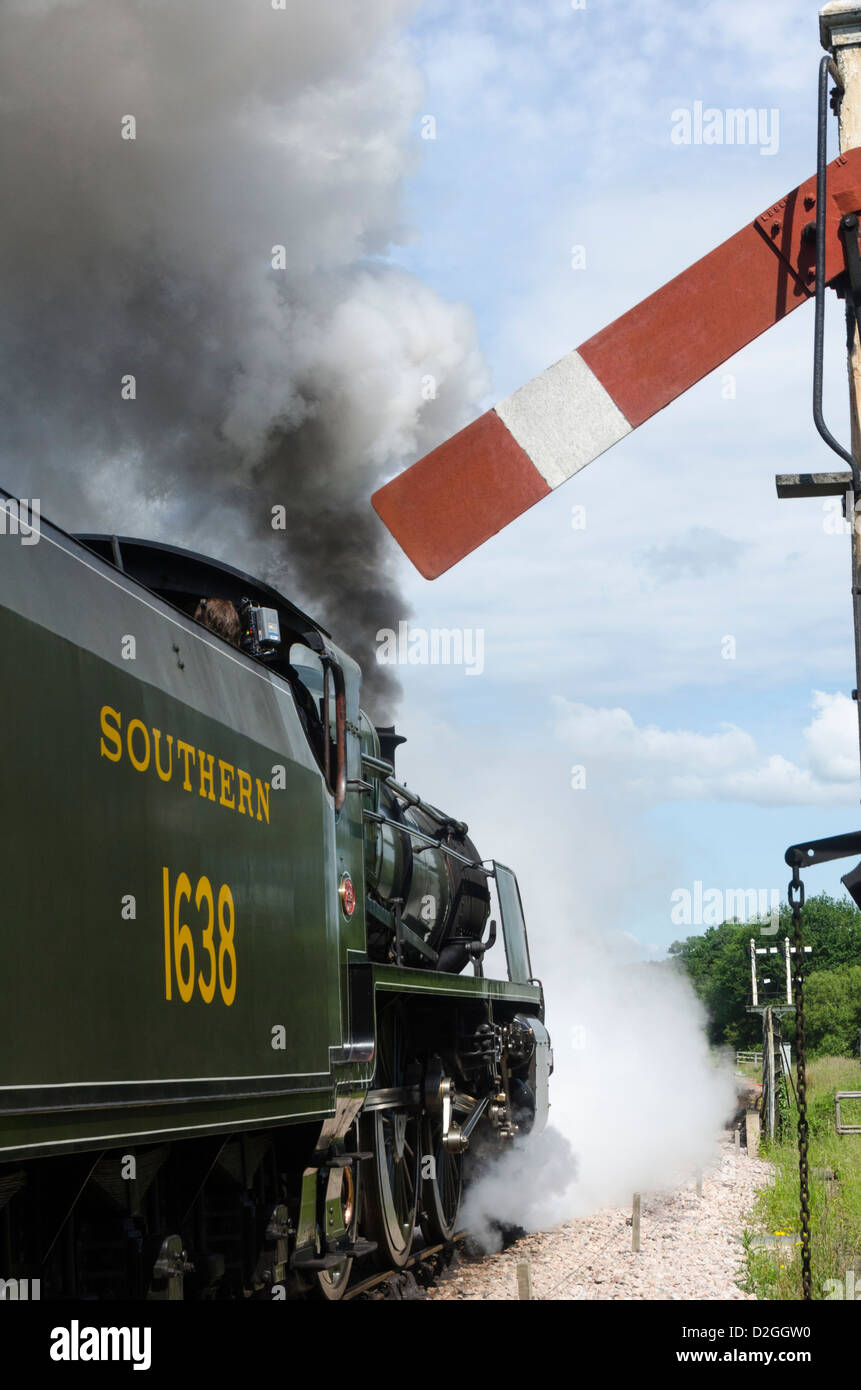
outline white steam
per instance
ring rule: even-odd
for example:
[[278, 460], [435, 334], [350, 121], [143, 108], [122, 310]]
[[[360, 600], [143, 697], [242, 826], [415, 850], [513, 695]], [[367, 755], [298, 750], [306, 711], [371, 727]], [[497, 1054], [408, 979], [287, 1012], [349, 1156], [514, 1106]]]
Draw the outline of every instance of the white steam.
[[569, 1138], [578, 1156], [579, 1173], [569, 1210], [578, 1216], [598, 1205], [628, 1201], [634, 1192], [669, 1186], [686, 1179], [713, 1157], [720, 1132], [734, 1110], [734, 1088], [731, 1073], [713, 1063], [705, 1037], [705, 1014], [686, 979], [667, 966], [634, 961], [625, 938], [589, 938], [582, 933], [554, 969], [548, 1009], [558, 1041], [552, 1120]]
[[[520, 884], [528, 928], [532, 971], [542, 979], [556, 1068], [550, 1080], [550, 1121], [544, 1135], [516, 1144], [504, 1160], [466, 1190], [464, 1224], [490, 1249], [499, 1244], [499, 1226], [541, 1229], [610, 1205], [628, 1205], [634, 1193], [672, 1188], [709, 1164], [736, 1105], [731, 1067], [716, 1067], [706, 1039], [706, 1016], [689, 983], [655, 948], [645, 948], [635, 937], [638, 907], [653, 909], [659, 852], [632, 799], [594, 791], [572, 792], [568, 777], [573, 755], [557, 727], [558, 747], [533, 741], [530, 726], [486, 725], [480, 734], [430, 719], [410, 729], [410, 740], [401, 752], [401, 771], [426, 796], [467, 820], [479, 851], [513, 867]], [[441, 784], [440, 768], [480, 767], [470, 786]], [[488, 976], [505, 976], [505, 957], [498, 944], [485, 960]]]
[[731, 1069], [713, 1064], [705, 1038], [704, 1015], [686, 980], [667, 967], [632, 960], [629, 940], [582, 932], [569, 935], [563, 952], [557, 951], [545, 984], [548, 1024], [556, 1061], [551, 1083], [550, 1125], [542, 1136], [521, 1143], [467, 1192], [463, 1222], [487, 1249], [498, 1245], [500, 1224], [538, 1230], [607, 1206], [629, 1206], [633, 1193], [667, 1189], [686, 1181], [715, 1157], [718, 1135], [733, 1113], [735, 1092]]

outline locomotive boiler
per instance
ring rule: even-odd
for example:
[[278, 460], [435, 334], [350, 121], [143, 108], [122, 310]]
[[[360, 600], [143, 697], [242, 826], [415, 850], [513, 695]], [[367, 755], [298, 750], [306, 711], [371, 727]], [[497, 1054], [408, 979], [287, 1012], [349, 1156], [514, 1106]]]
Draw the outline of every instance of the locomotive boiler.
[[[0, 941], [0, 1280], [38, 1281], [42, 1298], [265, 1298], [312, 1294], [338, 1300], [348, 1288], [355, 1265], [400, 1268], [419, 1239], [446, 1242], [456, 1233], [468, 1151], [497, 1152], [546, 1121], [552, 1058], [515, 875], [503, 864], [481, 859], [465, 824], [430, 804], [397, 779], [394, 729], [376, 729], [360, 707], [361, 670], [322, 627], [277, 591], [230, 566], [167, 545], [113, 536], [68, 536], [4, 494], [0, 503], [0, 621], [5, 659], [0, 699], [6, 743], [0, 797], [6, 868]], [[228, 600], [241, 616], [242, 640], [234, 644], [194, 620], [205, 598]]]

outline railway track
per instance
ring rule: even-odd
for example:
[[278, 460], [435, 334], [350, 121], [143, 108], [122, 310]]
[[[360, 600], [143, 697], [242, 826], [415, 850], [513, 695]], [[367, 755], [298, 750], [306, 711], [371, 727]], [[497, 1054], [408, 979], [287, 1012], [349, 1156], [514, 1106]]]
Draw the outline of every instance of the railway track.
[[353, 1299], [381, 1300], [386, 1299], [406, 1301], [423, 1298], [425, 1290], [458, 1266], [467, 1232], [457, 1232], [449, 1242], [427, 1246], [413, 1253], [403, 1268], [378, 1272], [367, 1278], [359, 1281], [344, 1294], [344, 1301]]

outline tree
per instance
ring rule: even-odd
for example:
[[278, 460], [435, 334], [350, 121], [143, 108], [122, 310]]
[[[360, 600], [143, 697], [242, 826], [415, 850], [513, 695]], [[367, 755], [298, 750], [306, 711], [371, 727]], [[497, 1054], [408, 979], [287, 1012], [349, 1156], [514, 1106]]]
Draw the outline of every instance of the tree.
[[725, 1043], [735, 1047], [751, 1045], [758, 1041], [761, 1027], [757, 1016], [746, 1013], [746, 1006], [750, 989], [749, 960], [749, 940], [753, 929], [749, 923], [725, 922], [716, 927], [710, 927], [702, 934], [671, 945], [668, 952], [687, 973], [696, 992], [705, 1004], [709, 1017], [709, 1039], [714, 1044]]
[[[856, 1054], [861, 1006], [861, 913], [852, 902], [821, 894], [807, 899], [803, 915], [804, 943], [813, 949], [805, 955], [806, 995], [810, 1002], [812, 1022], [807, 1027], [811, 1051]], [[736, 1047], [757, 1046], [761, 1040], [761, 1021], [759, 1015], [747, 1012], [750, 995], [749, 941], [768, 923], [732, 921], [708, 928], [703, 934], [672, 943], [668, 953], [678, 969], [684, 970], [708, 1010], [710, 1042]], [[790, 908], [782, 907], [777, 932], [762, 933], [762, 944], [779, 947], [774, 968], [782, 979], [784, 937], [794, 937]], [[788, 1015], [783, 1019], [783, 1035], [790, 1041], [794, 1033], [794, 1016]], [[815, 984], [820, 976], [828, 976], [830, 980]]]
[[805, 1018], [808, 1049], [811, 1055], [857, 1055], [859, 1032], [861, 1028], [861, 965], [853, 965], [834, 970], [820, 970], [811, 974], [805, 985]]

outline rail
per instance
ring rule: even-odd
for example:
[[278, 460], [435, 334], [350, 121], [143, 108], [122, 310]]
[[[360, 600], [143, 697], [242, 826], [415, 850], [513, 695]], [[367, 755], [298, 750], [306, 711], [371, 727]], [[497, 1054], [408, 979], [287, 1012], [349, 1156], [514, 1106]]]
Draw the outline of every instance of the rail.
[[423, 1248], [411, 1254], [403, 1268], [379, 1271], [349, 1287], [344, 1295], [344, 1301], [364, 1296], [385, 1284], [391, 1284], [398, 1288], [398, 1279], [408, 1273], [414, 1280], [416, 1268], [421, 1268], [422, 1278], [426, 1287], [430, 1285], [443, 1269], [450, 1265], [459, 1245], [463, 1243], [467, 1234], [464, 1230], [454, 1234], [452, 1241]]

